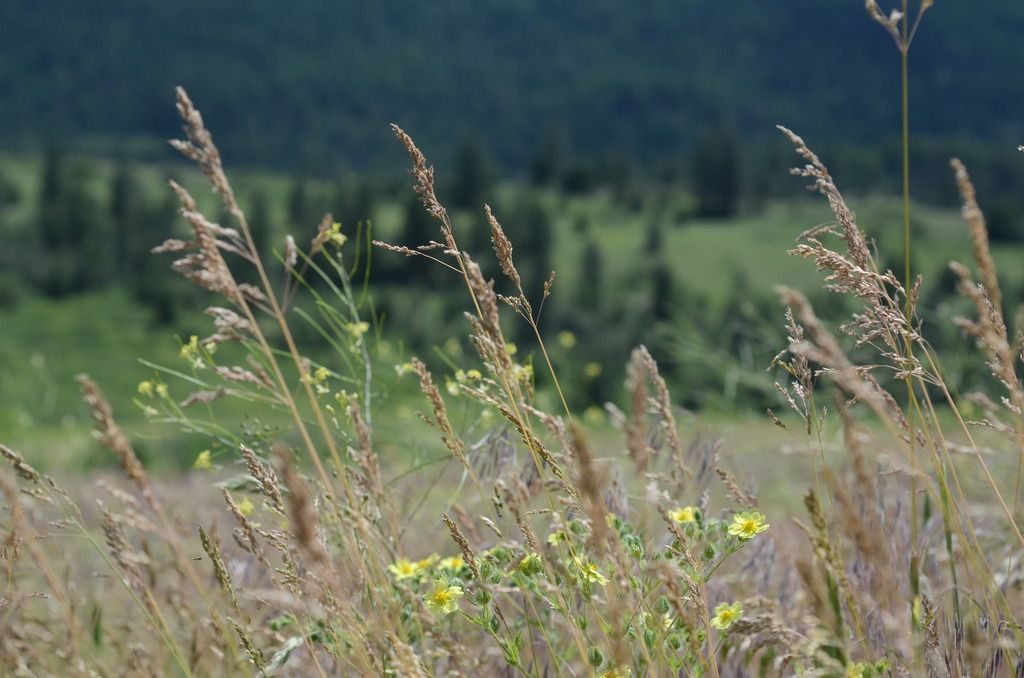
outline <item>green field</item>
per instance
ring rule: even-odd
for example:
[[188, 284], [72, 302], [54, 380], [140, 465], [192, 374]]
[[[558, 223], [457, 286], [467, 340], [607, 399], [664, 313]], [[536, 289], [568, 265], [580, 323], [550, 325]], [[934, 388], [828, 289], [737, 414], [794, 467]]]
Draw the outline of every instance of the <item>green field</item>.
[[[702, 220], [691, 217], [692, 197], [683, 190], [661, 188], [640, 193], [641, 199], [625, 204], [608, 191], [578, 196], [506, 183], [494, 189], [498, 216], [525, 201], [537, 201], [549, 215], [552, 233], [551, 262], [558, 274], [551, 305], [541, 327], [560, 327], [560, 313], [580, 297], [581, 263], [585, 242], [596, 242], [602, 254], [607, 298], [593, 301], [598, 307], [618, 300], [629, 305], [646, 285], [653, 257], [645, 247], [652, 224], [659, 226], [662, 242], [657, 255], [671, 270], [676, 303], [683, 309], [699, 309], [704, 315], [681, 318], [657, 332], [664, 347], [683, 346], [693, 342], [693, 322], [725, 312], [737, 295], [752, 294], [751, 302], [771, 306], [773, 285], [784, 283], [813, 292], [822, 280], [810, 262], [784, 255], [801, 231], [829, 220], [824, 206], [799, 194], [800, 184], [794, 179], [794, 200], [768, 202], [730, 219]], [[194, 333], [204, 334], [208, 320], [195, 309], [185, 311], [172, 326], [158, 325], [149, 309], [123, 291], [115, 288], [56, 300], [27, 295], [0, 311], [0, 424], [8, 440], [53, 465], [65, 464], [82, 453], [88, 421], [72, 378], [87, 371], [112, 395], [119, 416], [131, 426], [144, 420], [133, 401], [135, 385], [152, 373], [139, 359], [173, 366], [180, 341]], [[958, 211], [915, 205], [915, 265], [925, 276], [925, 295], [948, 261], [969, 258], [969, 239]], [[15, 184], [21, 199], [3, 215], [0, 230], [13, 242], [28, 242], [41, 169], [38, 155], [0, 155], [0, 165]], [[294, 182], [285, 176], [240, 171], [237, 182], [240, 195], [265, 191], [274, 244], [290, 231], [300, 240], [313, 235], [313, 224], [287, 224], [287, 199]], [[875, 238], [884, 263], [900, 246], [898, 201], [884, 197], [862, 196], [850, 200], [863, 228]], [[167, 174], [178, 175], [211, 212], [215, 206], [198, 173], [175, 166], [142, 165], [133, 168], [146, 199], [161, 200]], [[394, 199], [375, 202], [371, 215], [374, 237], [395, 241], [401, 235], [404, 207]], [[1024, 251], [1020, 245], [1001, 245], [994, 250], [1007, 289], [1017, 289], [1024, 281], [1024, 272], [1014, 265]], [[390, 300], [393, 308], [415, 308], [425, 302], [415, 288], [388, 286], [372, 289], [379, 302]], [[117, 168], [112, 162], [91, 160], [90, 191], [101, 202]], [[332, 183], [309, 181], [311, 209], [328, 209]], [[384, 317], [382, 331], [396, 347], [402, 346], [406, 322], [400, 317]], [[457, 212], [456, 227], [466, 234], [482, 227], [483, 214]], [[461, 331], [457, 312], [448, 319], [431, 319], [453, 335]], [[743, 357], [718, 353], [724, 375]], [[591, 359], [578, 352], [563, 357], [573, 370]], [[712, 356], [715, 338], [704, 335], [696, 348]], [[715, 409], [730, 412], [728, 385]], [[530, 264], [530, 252], [515, 251], [519, 264]], [[376, 261], [397, 260], [397, 255], [377, 251]], [[602, 338], [582, 336], [580, 351]], [[416, 313], [417, 318], [445, 313], [443, 304], [426, 314]], [[655, 332], [637, 332], [653, 342]], [[773, 316], [781, 328], [781, 308]], [[382, 365], [398, 356], [384, 354]], [[678, 382], [685, 388], [685, 372]]]

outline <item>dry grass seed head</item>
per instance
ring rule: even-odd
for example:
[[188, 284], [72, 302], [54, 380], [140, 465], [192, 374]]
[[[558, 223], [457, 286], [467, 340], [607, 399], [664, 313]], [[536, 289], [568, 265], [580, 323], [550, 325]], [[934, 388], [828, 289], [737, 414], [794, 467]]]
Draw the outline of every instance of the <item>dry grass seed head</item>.
[[813, 180], [813, 185], [809, 187], [824, 196], [827, 200], [842, 228], [842, 236], [846, 242], [849, 253], [855, 265], [861, 269], [869, 270], [870, 252], [863, 234], [857, 226], [855, 215], [848, 207], [826, 167], [819, 158], [806, 144], [803, 139], [787, 128], [778, 125], [779, 130], [796, 146], [797, 153], [809, 163], [801, 168], [791, 169], [792, 174]]
[[227, 620], [238, 636], [239, 641], [253, 665], [258, 669], [260, 675], [267, 675], [266, 670], [267, 666], [265, 658], [262, 652], [255, 643], [247, 630], [234, 619], [229, 617]]
[[[640, 474], [646, 471], [650, 458], [657, 454], [647, 435], [646, 417], [649, 410], [658, 416], [659, 431], [667, 442], [672, 455], [672, 476], [678, 488], [687, 479], [692, 479], [693, 473], [686, 463], [684, 447], [680, 438], [668, 387], [658, 368], [657, 364], [646, 347], [642, 345], [632, 351], [627, 367], [627, 388], [631, 396], [631, 411], [625, 425], [628, 452]], [[647, 391], [648, 382], [654, 387], [654, 397], [649, 397]]]
[[223, 559], [218, 538], [215, 532], [212, 537], [199, 525], [198, 532], [202, 546], [213, 566], [216, 578], [222, 589], [229, 598], [236, 613], [241, 614], [230, 573]]
[[134, 482], [147, 503], [155, 512], [160, 513], [161, 509], [150, 481], [129, 440], [114, 419], [112, 407], [95, 382], [85, 374], [80, 374], [76, 379], [79, 384], [85, 400], [89, 406], [94, 424], [94, 436], [99, 443], [114, 453], [127, 476]]
[[289, 520], [294, 538], [301, 550], [309, 556], [316, 565], [323, 566], [328, 565], [329, 559], [318, 532], [319, 521], [308, 488], [299, 475], [294, 461], [288, 451], [281, 449], [278, 454], [282, 481], [288, 492], [287, 499]]
[[[148, 559], [132, 547], [127, 538], [122, 521], [113, 513], [100, 503], [99, 505], [103, 516], [102, 527], [110, 553], [122, 572], [128, 585], [138, 594], [143, 594], [146, 590], [145, 582], [140, 567], [146, 563]], [[152, 612], [152, 600], [147, 596], [142, 596], [147, 606]]]
[[776, 286], [782, 303], [793, 310], [797, 320], [809, 335], [809, 339], [789, 347], [791, 353], [803, 356], [809, 360], [821, 364], [825, 369], [821, 371], [831, 376], [840, 387], [855, 398], [866, 403], [877, 413], [891, 420], [901, 431], [908, 432], [910, 427], [901, 409], [891, 394], [886, 391], [871, 374], [851, 362], [835, 338], [816, 315], [807, 299], [801, 292], [785, 286]]
[[715, 467], [715, 471], [726, 488], [727, 494], [731, 499], [745, 508], [750, 509], [758, 508], [758, 501], [756, 496], [751, 489], [741, 487], [734, 477], [729, 471], [722, 467]]
[[6, 473], [0, 473], [0, 494], [7, 498], [9, 515], [8, 521], [9, 529], [8, 534], [0, 544], [0, 560], [6, 562], [10, 580], [19, 555], [22, 538], [19, 534], [23, 519], [23, 508], [20, 502], [16, 485], [14, 481], [10, 480]]
[[463, 555], [464, 562], [470, 569], [475, 577], [481, 584], [485, 583], [480, 573], [477, 563], [476, 555], [472, 547], [458, 526], [451, 517], [446, 513], [442, 513], [442, 519], [448, 529], [450, 535], [459, 547]]
[[601, 491], [605, 481], [601, 471], [597, 469], [583, 430], [576, 422], [570, 422], [571, 453], [577, 469], [576, 487], [583, 502], [583, 507], [589, 518], [592, 525], [592, 540], [599, 553], [606, 553], [612, 544], [607, 522], [608, 511]]
[[491, 242], [497, 260], [502, 271], [514, 284], [517, 290], [522, 292], [521, 279], [512, 259], [513, 247], [502, 227], [494, 215], [490, 206], [485, 204], [484, 209], [491, 232]]
[[200, 113], [195, 107], [184, 88], [176, 87], [178, 113], [184, 123], [187, 140], [170, 140], [169, 144], [185, 156], [197, 164], [210, 181], [214, 189], [221, 197], [226, 207], [236, 216], [240, 214], [240, 209], [223, 168], [220, 154], [213, 141], [212, 136], [206, 128]]
[[[434, 186], [434, 172], [433, 167], [429, 166], [426, 158], [409, 135], [395, 123], [391, 127], [396, 136], [408, 152], [412, 165], [410, 172], [415, 181], [414, 188], [429, 215], [443, 221], [446, 219], [446, 211], [436, 197]], [[446, 237], [447, 245], [450, 249], [457, 249], [447, 225], [443, 225], [442, 230]]]
[[423, 362], [414, 357], [410, 362], [414, 372], [418, 377], [421, 390], [431, 404], [434, 417], [432, 423], [440, 429], [444, 445], [464, 467], [472, 473], [465, 455], [465, 444], [460, 437], [456, 435], [450, 423], [447, 413], [447, 409], [439, 390], [434, 382], [431, 374]]
[[240, 448], [240, 452], [245, 460], [250, 473], [265, 497], [269, 500], [271, 509], [281, 517], [285, 517], [286, 513], [280, 483], [276, 473], [271, 465], [265, 463], [257, 457], [255, 451], [243, 444]]
[[[237, 253], [243, 252], [237, 244], [238, 233], [232, 229], [225, 229], [210, 221], [198, 210], [195, 201], [185, 188], [171, 180], [168, 184], [177, 195], [181, 204], [180, 213], [193, 229], [195, 241], [168, 240], [151, 250], [153, 254], [186, 252], [172, 263], [172, 269], [199, 287], [223, 296], [238, 307], [243, 303], [243, 290], [235, 281], [220, 251], [224, 248]], [[217, 239], [219, 235], [225, 235], [236, 243]]]
[[258, 542], [254, 526], [235, 501], [227, 488], [221, 488], [223, 497], [230, 511], [240, 526], [233, 531], [236, 543], [244, 550], [255, 557], [266, 566], [268, 563]]
[[35, 483], [39, 482], [42, 476], [36, 469], [26, 462], [22, 456], [7, 446], [0, 444], [0, 456], [4, 457], [10, 464], [19, 477], [27, 481]]

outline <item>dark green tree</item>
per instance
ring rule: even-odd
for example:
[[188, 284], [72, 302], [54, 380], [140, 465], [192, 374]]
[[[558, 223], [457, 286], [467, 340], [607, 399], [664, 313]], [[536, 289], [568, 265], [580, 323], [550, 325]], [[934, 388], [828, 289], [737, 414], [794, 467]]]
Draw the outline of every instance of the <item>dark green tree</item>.
[[1021, 217], [1021, 207], [1018, 200], [1003, 197], [994, 201], [988, 212], [987, 225], [990, 239], [994, 242], [1001, 243], [1018, 242], [1024, 238], [1024, 221]]
[[306, 180], [300, 177], [294, 180], [287, 199], [287, 205], [288, 231], [297, 233], [308, 232], [318, 224], [323, 215], [317, 214], [309, 193]]
[[84, 161], [68, 166], [59, 152], [50, 150], [45, 157], [36, 217], [42, 257], [37, 273], [41, 287], [47, 295], [62, 296], [100, 286], [109, 280], [113, 261], [113, 239], [101, 212], [100, 206], [86, 185], [94, 169]]
[[66, 225], [63, 218], [62, 210], [65, 197], [65, 171], [63, 154], [59, 149], [52, 147], [47, 150], [44, 159], [38, 197], [36, 218], [41, 247], [45, 252], [52, 252], [58, 249], [67, 238]]
[[268, 245], [271, 239], [271, 221], [269, 203], [265, 191], [258, 189], [251, 193], [248, 207], [246, 211], [247, 221], [257, 252], [262, 256], [269, 253]]
[[579, 281], [576, 292], [577, 310], [590, 312], [597, 306], [597, 302], [604, 298], [604, 262], [602, 253], [598, 245], [592, 238], [588, 238], [583, 245], [580, 257]]
[[660, 255], [651, 266], [649, 282], [650, 288], [650, 311], [654, 320], [660, 322], [668, 321], [672, 318], [676, 302], [674, 294], [674, 284], [671, 269]]
[[552, 261], [553, 234], [551, 221], [547, 211], [540, 202], [534, 199], [525, 199], [513, 213], [511, 222], [510, 237], [516, 249], [516, 263], [521, 273], [523, 287], [528, 299], [536, 307], [542, 300], [544, 284], [550, 276], [553, 267]]
[[645, 236], [644, 250], [648, 255], [659, 256], [664, 245], [664, 236], [661, 226], [656, 222], [653, 221], [649, 223]]
[[14, 181], [10, 179], [6, 172], [0, 166], [0, 216], [8, 208], [17, 204], [21, 199], [21, 193]]
[[740, 192], [739, 181], [739, 156], [738, 147], [734, 134], [724, 126], [719, 125], [712, 129], [699, 140], [694, 151], [692, 168], [693, 176], [693, 184], [697, 199], [697, 212], [699, 216], [707, 218], [724, 218], [734, 215], [738, 209]]
[[556, 131], [551, 131], [535, 152], [530, 164], [529, 173], [531, 183], [536, 186], [551, 186], [558, 182], [564, 170], [566, 154], [564, 135]]
[[495, 172], [491, 161], [482, 142], [474, 137], [468, 137], [459, 147], [455, 155], [451, 191], [451, 201], [454, 208], [481, 210], [484, 203], [490, 200], [491, 190], [495, 181]]
[[159, 243], [145, 241], [148, 230], [142, 222], [142, 200], [139, 183], [128, 165], [123, 164], [118, 167], [111, 184], [108, 205], [112, 236], [112, 248], [115, 264], [114, 279], [120, 283], [133, 284], [138, 273], [144, 265], [143, 259], [149, 257], [148, 250]]
[[169, 265], [171, 255], [153, 255], [147, 251], [178, 231], [178, 199], [168, 190], [163, 198], [155, 204], [144, 205], [140, 222], [146, 225], [146, 238], [141, 242], [146, 249], [139, 261], [140, 265], [131, 288], [132, 296], [146, 307], [152, 309], [154, 322], [160, 325], [168, 325], [176, 321], [178, 308], [184, 298], [197, 293], [194, 287], [172, 271]]
[[332, 213], [336, 221], [342, 223], [347, 233], [355, 233], [360, 223], [365, 227], [373, 215], [375, 200], [374, 186], [369, 181], [352, 176], [342, 179], [337, 183], [332, 200]]

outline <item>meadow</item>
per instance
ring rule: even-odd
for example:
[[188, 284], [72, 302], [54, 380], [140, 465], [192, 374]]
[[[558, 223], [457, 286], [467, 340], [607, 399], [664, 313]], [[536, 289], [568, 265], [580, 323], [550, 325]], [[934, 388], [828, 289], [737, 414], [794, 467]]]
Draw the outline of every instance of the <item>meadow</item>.
[[[721, 251], [747, 227], [754, 261], [771, 242], [791, 243], [781, 229], [801, 214], [810, 223], [791, 253], [814, 262], [830, 292], [857, 299], [853, 321], [836, 331], [819, 318], [803, 292], [780, 285], [786, 341], [771, 364], [790, 411], [766, 414], [777, 433], [724, 441], [675, 405], [657, 364], [643, 345], [626, 355], [623, 399], [575, 415], [562, 389], [555, 358], [573, 347], [569, 335], [545, 336], [537, 318], [555, 283], [527, 298], [514, 245], [491, 208], [484, 208], [500, 287], [458, 243], [456, 227], [435, 190], [434, 171], [408, 134], [394, 129], [410, 156], [415, 190], [438, 235], [419, 247], [374, 241], [383, 252], [440, 268], [466, 293], [465, 336], [441, 352], [449, 369], [437, 372], [391, 343], [357, 277], [360, 237], [326, 215], [312, 238], [289, 239], [277, 254], [285, 274], [276, 288], [200, 114], [181, 89], [178, 102], [188, 138], [173, 145], [198, 166], [232, 221], [213, 223], [183, 184], [171, 183], [192, 236], [171, 238], [156, 249], [176, 256], [173, 269], [208, 294], [207, 327], [160, 348], [140, 325], [131, 303], [102, 295], [74, 300], [81, 315], [30, 302], [16, 309], [14, 328], [55, 310], [115, 375], [106, 377], [142, 414], [141, 435], [126, 436], [98, 382], [83, 374], [77, 378], [96, 436], [125, 474], [64, 486], [73, 453], [53, 459], [0, 447], [16, 476], [2, 475], [8, 505], [2, 647], [10, 673], [354, 674], [695, 675], [941, 675], [1018, 670], [1019, 533], [1021, 389], [1014, 369], [1021, 353], [1003, 319], [996, 266], [967, 173], [956, 167], [979, 282], [963, 265], [953, 269], [976, 314], [960, 322], [999, 381], [994, 394], [953, 397], [918, 320], [919, 284], [908, 288], [883, 268], [824, 165], [799, 138], [786, 131], [806, 164], [797, 171], [827, 199], [835, 220], [812, 220], [813, 207], [782, 207], [755, 225], [707, 226], [693, 223], [670, 240], [680, 262], [699, 260], [710, 303], [722, 303], [721, 259], [685, 254]], [[144, 464], [175, 446], [155, 433], [163, 428], [204, 442], [186, 476], [151, 475]], [[22, 369], [53, 379], [78, 366], [46, 351], [48, 339], [10, 331], [7, 351], [33, 347]], [[52, 383], [38, 404], [13, 413], [14, 428], [33, 429], [68, 406]], [[962, 251], [947, 212], [930, 218], [929, 238]], [[155, 357], [131, 368], [113, 361], [153, 342]], [[984, 432], [976, 436], [960, 414], [969, 400]], [[89, 318], [112, 311], [117, 331], [103, 333]], [[755, 287], [786, 272], [758, 265]], [[525, 325], [529, 342], [507, 338], [513, 322]], [[61, 436], [38, 435], [35, 444], [62, 448]], [[636, 245], [605, 238], [609, 253]], [[74, 423], [63, 423], [66, 438], [78, 436]], [[850, 336], [849, 354], [834, 331]], [[562, 204], [568, 213], [594, 206]]]
[[776, 130], [787, 149], [793, 191], [738, 189], [738, 158], [721, 129], [695, 151], [692, 182], [630, 174], [617, 160], [569, 169], [558, 178], [493, 181], [478, 148], [465, 146], [449, 171], [397, 123], [390, 128], [409, 169], [400, 184], [382, 176], [302, 177], [226, 165], [211, 128], [184, 88], [174, 91], [183, 135], [169, 144], [183, 161], [119, 160], [59, 151], [0, 154], [0, 235], [13, 244], [0, 254], [0, 671], [2, 676], [719, 676], [903, 677], [1024, 676], [1024, 412], [1021, 244], [1013, 210], [988, 209], [963, 161], [948, 160], [948, 200], [913, 201], [908, 56], [931, 0], [889, 15], [869, 0], [868, 15], [895, 44], [901, 65], [900, 195], [869, 189], [843, 193], [844, 181], [867, 186], [845, 152], [834, 176], [828, 154], [783, 125]]

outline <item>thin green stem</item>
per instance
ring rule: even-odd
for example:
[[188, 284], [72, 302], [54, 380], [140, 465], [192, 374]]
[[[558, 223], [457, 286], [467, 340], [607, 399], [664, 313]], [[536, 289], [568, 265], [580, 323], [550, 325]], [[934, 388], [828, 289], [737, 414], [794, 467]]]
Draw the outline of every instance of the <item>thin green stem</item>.
[[[911, 261], [910, 206], [909, 133], [909, 80], [908, 63], [909, 47], [907, 43], [907, 23], [904, 19], [903, 26], [904, 43], [901, 51], [901, 63], [902, 137], [902, 190], [904, 257], [904, 282], [906, 290], [910, 291], [912, 282]], [[907, 0], [904, 0], [904, 17], [907, 10]], [[909, 298], [906, 303], [909, 312]]]
[[[900, 45], [901, 69], [902, 192], [904, 263], [905, 314], [909, 322], [913, 310], [911, 306], [910, 293], [912, 277], [911, 263], [909, 130], [909, 71], [908, 67], [909, 43], [907, 11], [908, 11], [908, 0], [903, 0], [902, 41]], [[911, 465], [914, 472], [911, 478], [911, 550], [909, 578], [912, 590], [916, 597], [919, 587], [919, 565], [916, 552], [918, 539], [917, 467], [915, 438], [914, 413], [911, 409], [909, 420], [909, 453]], [[908, 403], [914, 402], [914, 389], [912, 377], [908, 372], [906, 383]], [[905, 339], [906, 359], [913, 361], [913, 346], [909, 339]], [[913, 609], [909, 612], [913, 618]]]

